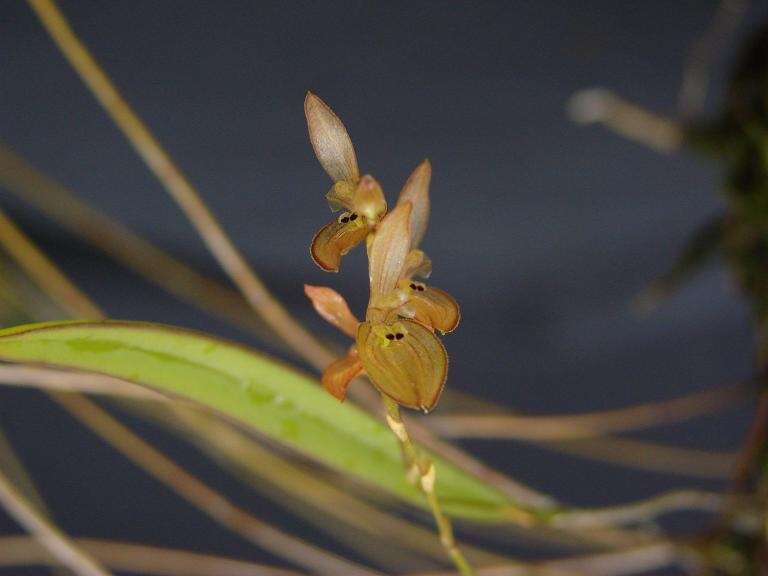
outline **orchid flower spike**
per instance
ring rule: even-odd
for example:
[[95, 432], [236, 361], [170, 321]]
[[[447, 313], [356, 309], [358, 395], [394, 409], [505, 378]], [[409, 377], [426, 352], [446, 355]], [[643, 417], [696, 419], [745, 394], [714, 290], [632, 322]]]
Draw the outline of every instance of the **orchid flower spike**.
[[304, 107], [311, 144], [319, 161], [334, 183], [326, 198], [333, 211], [344, 210], [339, 216], [321, 229], [314, 237], [311, 247], [312, 258], [325, 271], [338, 272], [342, 256], [365, 239], [386, 213], [387, 207], [383, 192], [377, 181], [370, 175], [360, 176], [355, 152], [350, 138], [342, 122], [320, 98], [310, 92], [305, 98]]
[[335, 183], [326, 197], [333, 210], [345, 209], [340, 217], [323, 228], [314, 238], [311, 251], [315, 261], [323, 270], [338, 271], [341, 257], [353, 247], [366, 239], [368, 248], [370, 295], [364, 321], [359, 321], [352, 313], [343, 297], [329, 287], [305, 286], [305, 292], [320, 315], [355, 341], [347, 354], [327, 367], [322, 376], [322, 385], [339, 400], [344, 400], [348, 386], [359, 375], [365, 372], [377, 389], [403, 406], [428, 412], [436, 406], [447, 376], [448, 356], [436, 332], [445, 334], [455, 329], [460, 319], [459, 305], [448, 293], [415, 280], [416, 276], [427, 278], [431, 271], [431, 261], [419, 247], [427, 228], [430, 207], [429, 192], [431, 165], [426, 159], [414, 170], [403, 187], [394, 210], [388, 214], [382, 190], [371, 176], [360, 177], [354, 148], [343, 124], [324, 102], [310, 92], [304, 102], [310, 138], [318, 160]]

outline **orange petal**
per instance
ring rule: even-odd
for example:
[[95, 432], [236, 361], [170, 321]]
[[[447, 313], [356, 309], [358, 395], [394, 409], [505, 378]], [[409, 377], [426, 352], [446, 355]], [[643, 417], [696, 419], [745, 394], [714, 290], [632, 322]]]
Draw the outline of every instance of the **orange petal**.
[[353, 349], [349, 354], [335, 361], [324, 370], [321, 380], [322, 385], [328, 392], [342, 402], [345, 398], [347, 389], [352, 380], [363, 372], [363, 366], [358, 357], [357, 352]]
[[431, 177], [431, 163], [425, 159], [413, 172], [406, 182], [399, 195], [398, 203], [409, 201], [412, 205], [411, 224], [410, 231], [412, 248], [418, 247], [426, 232], [429, 216], [430, 205], [429, 196], [429, 189]]
[[308, 127], [309, 137], [317, 157], [324, 169], [334, 181], [342, 181], [357, 182], [359, 175], [358, 167], [354, 149], [348, 134], [343, 124], [330, 108], [318, 97], [308, 91], [305, 99], [304, 108]]
[[323, 318], [349, 336], [355, 340], [359, 322], [351, 312], [348, 305], [343, 297], [333, 289], [328, 287], [305, 285], [304, 287], [305, 293], [312, 302], [315, 309]]
[[348, 220], [355, 214], [345, 212], [338, 218], [321, 229], [314, 237], [310, 249], [313, 260], [325, 271], [338, 272], [342, 256], [356, 245], [363, 241], [372, 229], [357, 215], [353, 221]]
[[394, 290], [401, 277], [410, 245], [410, 236], [409, 231], [411, 207], [410, 202], [405, 202], [400, 204], [382, 220], [370, 244], [369, 255], [370, 298], [369, 307], [376, 307], [380, 301]]
[[359, 357], [366, 372], [377, 389], [403, 406], [428, 412], [437, 404], [446, 379], [448, 361], [446, 352], [442, 344], [432, 331], [416, 322], [405, 318], [390, 324], [365, 322], [359, 325], [357, 337], [357, 346]]
[[410, 280], [403, 280], [400, 284], [401, 288], [409, 292], [408, 306], [414, 313], [414, 319], [427, 326], [444, 334], [453, 331], [457, 326], [460, 320], [460, 309], [458, 304], [452, 296], [443, 290]]
[[407, 255], [403, 273], [403, 278], [411, 278], [414, 276], [418, 276], [424, 278], [428, 278], [432, 271], [432, 262], [423, 251], [416, 249], [410, 251]]

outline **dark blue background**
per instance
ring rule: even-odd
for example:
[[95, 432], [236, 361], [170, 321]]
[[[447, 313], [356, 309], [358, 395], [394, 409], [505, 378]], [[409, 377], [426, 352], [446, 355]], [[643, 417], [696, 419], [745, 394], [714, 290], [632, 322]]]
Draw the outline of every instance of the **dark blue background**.
[[[361, 312], [367, 297], [364, 257], [359, 253], [348, 257], [341, 276], [326, 276], [309, 260], [308, 243], [329, 215], [323, 196], [329, 185], [307, 142], [302, 106], [305, 91], [312, 88], [338, 112], [353, 136], [362, 170], [376, 175], [392, 199], [412, 169], [425, 156], [434, 164], [432, 221], [424, 246], [435, 262], [433, 282], [454, 294], [462, 305], [463, 324], [446, 342], [452, 359], [448, 386], [532, 414], [587, 411], [670, 397], [749, 377], [754, 362], [749, 312], [720, 264], [713, 266], [658, 311], [642, 318], [629, 305], [645, 284], [667, 268], [690, 233], [721, 208], [719, 167], [685, 154], [666, 158], [601, 130], [576, 127], [563, 114], [567, 97], [580, 88], [603, 84], [657, 111], [673, 114], [682, 68], [689, 46], [708, 25], [717, 2], [540, 1], [536, 2], [101, 2], [80, 0], [61, 3], [74, 27], [195, 184], [261, 276], [300, 318], [331, 339], [337, 334], [315, 318], [302, 293], [302, 283], [331, 283]], [[23, 2], [0, 2], [0, 136], [45, 171], [115, 217], [211, 275], [222, 276], [189, 225], [68, 67]], [[259, 559], [265, 556], [220, 529], [123, 460], [36, 393], [1, 390], [0, 420], [23, 454], [61, 524], [74, 534], [120, 538]], [[105, 260], [2, 191], [0, 202], [112, 316], [189, 325], [243, 340], [245, 335], [186, 307]], [[635, 471], [583, 461], [508, 442], [476, 442], [467, 446], [501, 469], [568, 502], [585, 505], [615, 503], [678, 487], [721, 488], [721, 483]], [[636, 435], [671, 444], [724, 450], [737, 448], [750, 416], [746, 410]], [[236, 500], [291, 529], [315, 537], [315, 533], [251, 493], [184, 446], [153, 432], [157, 441]], [[736, 38], [718, 60], [710, 108], [717, 108]], [[764, 16], [764, 6], [749, 12], [739, 39]], [[2, 520], [5, 533], [18, 531], [9, 520]]]

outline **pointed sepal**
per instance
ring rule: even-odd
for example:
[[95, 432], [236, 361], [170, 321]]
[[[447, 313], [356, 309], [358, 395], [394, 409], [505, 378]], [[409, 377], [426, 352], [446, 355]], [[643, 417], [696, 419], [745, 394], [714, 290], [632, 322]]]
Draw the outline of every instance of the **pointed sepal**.
[[400, 192], [398, 203], [408, 202], [412, 204], [411, 222], [410, 231], [412, 248], [417, 248], [424, 236], [427, 228], [430, 210], [429, 189], [431, 178], [431, 163], [425, 159], [411, 174]]
[[340, 401], [345, 401], [347, 388], [354, 379], [363, 372], [363, 366], [354, 347], [347, 355], [335, 361], [326, 368], [323, 373], [321, 379], [321, 383], [326, 390]]
[[305, 99], [304, 106], [310, 140], [316, 155], [322, 166], [334, 182], [343, 181], [356, 183], [360, 177], [355, 152], [350, 138], [342, 122], [330, 108], [317, 96], [308, 91]]
[[380, 308], [382, 300], [387, 297], [395, 290], [403, 272], [407, 256], [410, 250], [410, 236], [409, 232], [411, 207], [410, 202], [405, 202], [400, 204], [382, 220], [371, 241], [369, 249], [370, 308]]
[[327, 321], [338, 328], [352, 339], [356, 338], [359, 321], [352, 313], [345, 299], [337, 292], [330, 287], [306, 285], [304, 287], [305, 293], [312, 303], [316, 311]]

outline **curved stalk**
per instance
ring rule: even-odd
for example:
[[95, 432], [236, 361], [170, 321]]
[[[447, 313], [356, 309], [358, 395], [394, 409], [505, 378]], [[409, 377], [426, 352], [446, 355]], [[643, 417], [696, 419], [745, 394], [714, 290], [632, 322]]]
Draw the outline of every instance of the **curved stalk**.
[[[154, 576], [301, 576], [300, 572], [205, 554], [122, 542], [82, 538], [73, 540], [79, 547], [111, 569]], [[18, 536], [0, 537], [0, 568], [11, 568], [42, 565], [58, 565], [46, 550], [31, 538]]]

